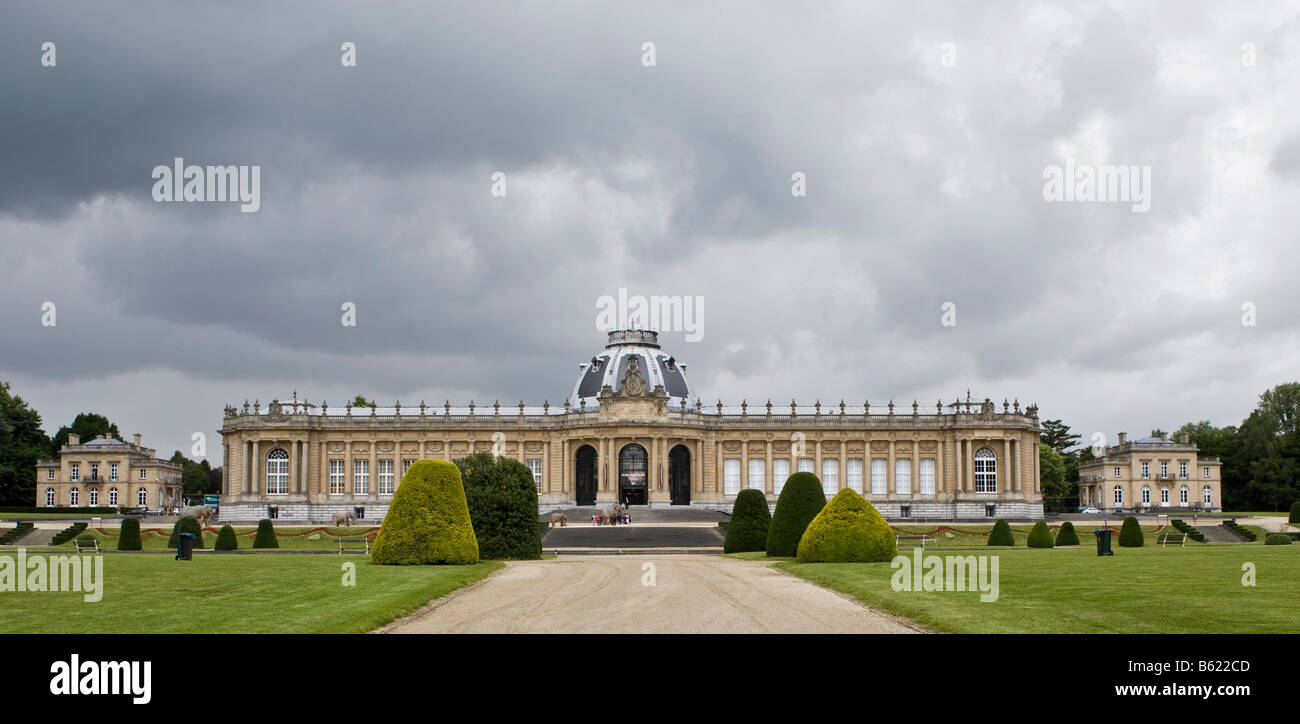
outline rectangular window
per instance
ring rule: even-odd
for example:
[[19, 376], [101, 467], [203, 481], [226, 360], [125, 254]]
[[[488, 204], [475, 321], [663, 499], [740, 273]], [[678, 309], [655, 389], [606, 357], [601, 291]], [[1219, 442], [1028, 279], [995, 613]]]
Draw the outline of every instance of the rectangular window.
[[382, 459], [377, 461], [378, 487], [378, 493], [381, 495], [392, 495], [394, 491], [393, 460]]
[[139, 480], [147, 480], [147, 470], [143, 469], [142, 468], [139, 472]]
[[354, 460], [354, 488], [353, 493], [359, 495], [368, 494], [369, 472], [369, 459], [361, 459], [359, 460]]
[[765, 490], [765, 469], [766, 463], [765, 459], [759, 458], [749, 460], [748, 488], [760, 490]]
[[1149, 463], [1144, 460], [1141, 464], [1141, 475], [1143, 479], [1149, 479], [1150, 475], [1149, 470]]
[[895, 474], [895, 493], [898, 495], [911, 495], [911, 458], [897, 458], [895, 461], [896, 465]]
[[47, 471], [47, 479], [49, 480], [53, 480], [55, 476], [54, 475], [54, 471], [55, 470], [51, 469]]
[[527, 459], [526, 464], [532, 473], [536, 487], [540, 493], [542, 487], [542, 459]]
[[345, 482], [345, 461], [341, 459], [331, 459], [329, 462], [329, 495], [342, 495], [346, 493]]
[[408, 459], [404, 459], [402, 465], [402, 472], [403, 478], [408, 471], [414, 460]]
[[920, 491], [922, 495], [935, 495], [935, 468], [936, 462], [934, 458], [922, 458], [920, 461]]
[[1114, 467], [1114, 477], [1118, 478], [1121, 474], [1121, 469], [1119, 466], [1115, 466], [1117, 467]]
[[72, 463], [70, 467], [70, 481], [74, 481], [74, 482], [79, 480], [79, 465], [76, 463]]
[[1188, 467], [1186, 461], [1181, 461], [1179, 464], [1179, 474], [1180, 478], [1184, 479], [1188, 478]]
[[834, 458], [823, 459], [822, 480], [824, 494], [832, 495], [838, 491], [839, 483], [839, 472], [838, 459]]
[[1211, 467], [1203, 467], [1203, 477], [1207, 479], [1211, 477]]
[[110, 481], [118, 481], [118, 465], [114, 463], [115, 464], [110, 464]]
[[815, 461], [811, 458], [800, 458], [798, 461], [798, 465], [797, 472], [815, 472]]
[[847, 460], [846, 477], [846, 483], [849, 488], [860, 494], [863, 494], [863, 461], [859, 458], [851, 458]]
[[786, 480], [790, 474], [790, 462], [788, 458], [773, 459], [774, 492], [778, 494], [780, 493]]
[[92, 463], [90, 466], [90, 479], [94, 480], [98, 479], [98, 465]]
[[872, 462], [871, 474], [872, 478], [872, 484], [871, 493], [874, 495], [887, 495], [887, 460], [882, 458], [874, 458]]
[[98, 505], [98, 489], [93, 488], [90, 489], [88, 494], [89, 502], [89, 506], [94, 507]]
[[724, 459], [724, 493], [728, 495], [737, 495], [740, 490], [740, 459]]
[[1160, 464], [1160, 474], [1161, 478], [1168, 478], [1168, 463], [1162, 461]]

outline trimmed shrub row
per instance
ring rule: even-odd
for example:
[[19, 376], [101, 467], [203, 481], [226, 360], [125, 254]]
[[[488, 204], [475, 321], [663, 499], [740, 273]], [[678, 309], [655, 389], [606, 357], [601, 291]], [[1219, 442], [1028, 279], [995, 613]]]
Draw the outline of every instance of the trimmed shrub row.
[[779, 496], [770, 525], [765, 548], [768, 557], [797, 557], [800, 542], [808, 526], [826, 505], [825, 493], [817, 476], [810, 472], [796, 472], [788, 478]]
[[744, 489], [737, 497], [734, 503], [732, 517], [725, 529], [724, 553], [759, 551], [765, 551], [771, 520], [771, 516], [765, 494], [761, 491], [756, 489]]
[[1055, 542], [1056, 547], [1063, 546], [1080, 545], [1080, 541], [1073, 525], [1071, 521], [1065, 521], [1062, 525], [1057, 534]]
[[1054, 548], [1054, 540], [1049, 528], [1044, 521], [1039, 521], [1035, 523], [1028, 536], [1027, 546], [1031, 548]]
[[1190, 538], [1198, 542], [1204, 542], [1204, 535], [1196, 528], [1187, 524], [1182, 519], [1173, 519], [1170, 524], [1181, 532], [1185, 534]]
[[130, 551], [135, 551], [142, 550], [142, 542], [140, 532], [140, 524], [138, 520], [131, 518], [123, 520], [119, 534], [117, 550]]
[[1234, 520], [1231, 519], [1221, 524], [1240, 535], [1249, 541], [1253, 542], [1258, 540], [1258, 536], [1253, 530], [1243, 527]]
[[214, 545], [214, 550], [221, 551], [238, 550], [238, 541], [233, 527], [229, 525], [224, 525], [220, 530]]
[[1265, 540], [1265, 545], [1287, 545], [1291, 544], [1292, 540], [1290, 536], [1282, 533], [1270, 533]]
[[252, 545], [253, 549], [266, 548], [279, 548], [278, 540], [274, 531], [273, 522], [269, 519], [263, 519], [259, 521], [257, 532]]
[[1122, 547], [1141, 547], [1145, 544], [1145, 539], [1139, 523], [1135, 516], [1126, 517], [1121, 527], [1119, 538], [1118, 545]]
[[80, 507], [58, 506], [45, 507], [25, 506], [9, 506], [0, 508], [0, 513], [81, 513], [118, 514], [119, 508], [114, 507]]
[[1300, 524], [1300, 501], [1298, 501], [1293, 503], [1290, 509], [1289, 519], [1288, 520], [1290, 524], [1295, 525]]
[[[797, 546], [797, 561], [802, 562], [890, 562], [897, 554], [896, 542], [892, 530], [878, 511], [862, 496], [849, 488], [843, 488], [817, 514], [808, 525]], [[821, 496], [820, 484], [818, 480], [818, 491]]]
[[1008, 523], [1003, 518], [996, 521], [987, 541], [987, 546], [1014, 546], [1015, 542], [1013, 534]]
[[0, 537], [0, 545], [9, 543], [33, 528], [33, 523], [29, 522], [21, 522], [14, 528]]
[[55, 535], [52, 541], [52, 545], [59, 545], [71, 540], [85, 530], [88, 525], [84, 522], [77, 522]]
[[537, 489], [532, 472], [520, 461], [483, 452], [473, 454], [456, 461], [463, 487], [480, 558], [495, 559], [536, 560], [542, 557], [541, 536], [536, 522], [538, 518], [538, 500]]
[[419, 460], [411, 465], [396, 492], [372, 547], [372, 562], [381, 565], [474, 564], [479, 561], [479, 551], [459, 470], [453, 462], [438, 460]]

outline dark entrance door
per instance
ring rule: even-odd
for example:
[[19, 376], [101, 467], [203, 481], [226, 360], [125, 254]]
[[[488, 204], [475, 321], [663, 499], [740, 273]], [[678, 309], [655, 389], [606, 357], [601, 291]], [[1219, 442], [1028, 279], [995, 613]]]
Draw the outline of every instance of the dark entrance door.
[[671, 504], [676, 505], [689, 505], [691, 488], [690, 477], [690, 452], [684, 445], [677, 445], [669, 452], [669, 480]]
[[619, 459], [619, 501], [635, 505], [644, 505], [648, 503], [648, 456], [644, 447], [637, 444], [626, 445], [620, 452]]
[[578, 506], [588, 506], [595, 505], [597, 489], [597, 453], [595, 449], [587, 444], [577, 450], [575, 469], [575, 501]]

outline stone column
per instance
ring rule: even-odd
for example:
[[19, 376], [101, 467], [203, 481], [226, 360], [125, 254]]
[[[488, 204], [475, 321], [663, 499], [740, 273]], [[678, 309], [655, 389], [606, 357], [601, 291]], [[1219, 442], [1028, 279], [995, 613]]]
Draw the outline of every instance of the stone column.
[[890, 499], [896, 499], [897, 481], [896, 477], [895, 442], [891, 437], [888, 444], [886, 480], [887, 494]]
[[839, 468], [837, 489], [843, 489], [848, 487], [847, 478], [848, 473], [847, 466], [847, 440], [841, 433], [839, 443], [839, 460], [838, 464]]
[[911, 472], [910, 499], [916, 499], [920, 497], [920, 487], [919, 448], [919, 439], [913, 438], [911, 448]]
[[252, 453], [250, 461], [252, 466], [250, 475], [251, 485], [251, 494], [255, 497], [259, 497], [258, 494], [260, 489], [259, 480], [259, 466], [258, 461], [260, 457], [260, 440], [255, 439], [252, 443]]
[[748, 438], [741, 439], [741, 453], [740, 466], [741, 470], [739, 491], [747, 490], [750, 484], [749, 477], [748, 455], [749, 453]]
[[764, 491], [765, 495], [770, 495], [774, 494], [774, 485], [775, 483], [774, 474], [772, 442], [769, 438], [766, 443], [765, 476], [765, 484]]
[[944, 442], [941, 438], [936, 441], [935, 466], [935, 500], [939, 499], [948, 492], [945, 469]]
[[1007, 471], [999, 476], [1003, 480], [1003, 485], [999, 489], [999, 493], [1009, 493], [1014, 491], [1010, 481], [1011, 464], [1010, 451], [1010, 440], [1004, 436], [1003, 441], [1003, 460]]

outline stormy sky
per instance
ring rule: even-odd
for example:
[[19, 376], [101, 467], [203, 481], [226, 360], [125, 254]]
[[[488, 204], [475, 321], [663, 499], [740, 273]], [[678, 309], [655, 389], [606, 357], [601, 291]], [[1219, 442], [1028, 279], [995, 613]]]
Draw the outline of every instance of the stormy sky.
[[[583, 362], [603, 346], [596, 300], [619, 293], [704, 297], [703, 338], [689, 343], [680, 329], [661, 335], [705, 402], [922, 402], [966, 394], [1032, 402], [1081, 433], [1172, 429], [1192, 419], [1237, 425], [1267, 387], [1297, 379], [1300, 155], [1300, 4], [1293, 2], [1009, 3], [567, 3], [517, 1], [429, 3], [5, 2], [0, 30], [0, 378], [40, 411], [50, 434], [80, 411], [99, 411], [167, 456], [204, 431], [213, 464], [219, 464], [222, 406], [293, 395], [338, 405], [358, 393], [381, 402], [563, 403]], [[180, 156], [188, 165], [260, 165], [261, 209], [251, 214], [228, 202], [155, 202], [152, 170]], [[1150, 168], [1150, 210], [1136, 214], [1128, 201], [1045, 201], [1045, 168], [1072, 165]], [[356, 67], [341, 63], [343, 42], [356, 43]], [[356, 326], [341, 325], [343, 302], [356, 304]], [[791, 194], [793, 173], [806, 175], [806, 196]], [[56, 325], [42, 324], [44, 303], [55, 303]], [[945, 302], [956, 305], [956, 326], [943, 325]], [[492, 194], [494, 173], [505, 173], [505, 196]], [[42, 65], [44, 43], [55, 43], [55, 65]]]

